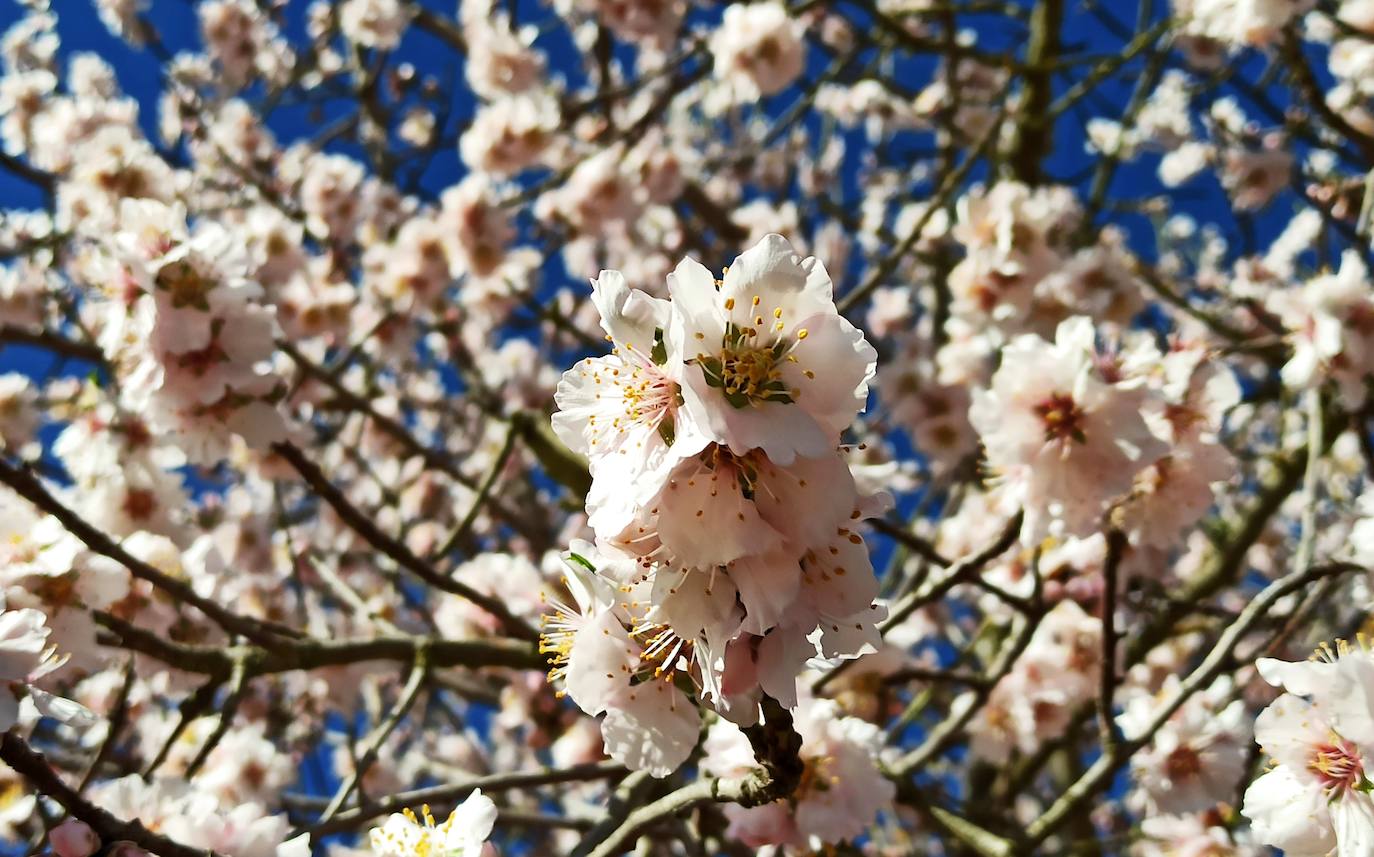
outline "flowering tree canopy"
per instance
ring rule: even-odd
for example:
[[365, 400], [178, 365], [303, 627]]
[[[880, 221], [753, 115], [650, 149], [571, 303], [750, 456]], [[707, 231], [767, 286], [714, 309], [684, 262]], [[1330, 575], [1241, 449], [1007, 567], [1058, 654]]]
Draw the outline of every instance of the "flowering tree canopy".
[[860, 854], [1374, 857], [1374, 655], [1365, 639], [1374, 597], [1374, 6], [1370, 0], [751, 0], [10, 0], [0, 19], [0, 587], [0, 838], [9, 853], [66, 857], [560, 857]]

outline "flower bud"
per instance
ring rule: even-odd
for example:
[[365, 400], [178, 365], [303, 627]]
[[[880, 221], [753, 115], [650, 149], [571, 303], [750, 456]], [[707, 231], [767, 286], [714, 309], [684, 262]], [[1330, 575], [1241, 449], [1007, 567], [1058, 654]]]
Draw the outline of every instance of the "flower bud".
[[56, 857], [89, 857], [100, 848], [100, 839], [88, 824], [75, 818], [68, 818], [49, 832], [49, 843]]

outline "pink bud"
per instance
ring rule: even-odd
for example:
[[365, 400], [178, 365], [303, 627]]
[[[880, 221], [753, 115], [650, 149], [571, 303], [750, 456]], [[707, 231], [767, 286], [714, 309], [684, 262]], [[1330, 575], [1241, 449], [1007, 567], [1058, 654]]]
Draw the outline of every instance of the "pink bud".
[[100, 839], [87, 823], [74, 818], [68, 818], [49, 832], [49, 842], [53, 852], [58, 857], [89, 857], [100, 848]]
[[130, 841], [118, 841], [113, 844], [107, 853], [107, 857], [152, 857], [151, 854], [134, 843]]

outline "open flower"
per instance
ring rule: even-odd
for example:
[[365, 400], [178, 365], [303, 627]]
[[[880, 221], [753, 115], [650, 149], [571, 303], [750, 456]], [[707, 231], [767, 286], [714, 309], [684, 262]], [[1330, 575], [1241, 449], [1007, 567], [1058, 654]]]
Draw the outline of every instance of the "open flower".
[[813, 658], [851, 658], [878, 646], [877, 585], [863, 537], [852, 528], [868, 511], [838, 438], [864, 404], [877, 357], [860, 332], [837, 314], [830, 279], [816, 259], [800, 259], [781, 236], [769, 235], [739, 258], [719, 282], [700, 264], [685, 259], [670, 277], [668, 302], [628, 287], [620, 273], [605, 270], [593, 284], [593, 297], [613, 353], [579, 362], [560, 382], [553, 428], [570, 448], [587, 456], [593, 481], [585, 505], [598, 545], [574, 545], [564, 583], [573, 604], [555, 601], [545, 621], [541, 649], [554, 657], [552, 675], [585, 712], [604, 716], [601, 729], [609, 754], [631, 767], [664, 776], [686, 760], [696, 742], [702, 704], [741, 724], [756, 723], [763, 693], [789, 707], [797, 705], [797, 677]]
[[637, 508], [650, 496], [676, 460], [700, 450], [706, 441], [679, 420], [681, 361], [677, 348], [670, 348], [666, 333], [670, 326], [671, 304], [628, 286], [619, 271], [603, 271], [593, 283], [593, 300], [600, 313], [602, 326], [613, 347], [611, 355], [584, 359], [563, 375], [554, 398], [558, 408], [553, 418], [554, 431], [569, 448], [588, 457], [594, 483], [587, 502], [592, 525], [598, 532], [615, 533], [629, 524]]
[[779, 1], [732, 5], [726, 9], [721, 25], [711, 38], [710, 47], [715, 59], [715, 75], [730, 89], [733, 99], [743, 102], [774, 94], [782, 90], [802, 73], [805, 57], [804, 28]]
[[437, 824], [428, 806], [423, 807], [419, 817], [410, 809], [390, 815], [382, 827], [372, 829], [368, 837], [375, 857], [416, 857], [421, 854], [431, 857], [481, 857], [484, 844], [496, 821], [497, 809], [490, 799], [477, 788], [441, 822]]
[[986, 447], [988, 463], [998, 472], [1005, 490], [1027, 511], [1023, 539], [1033, 541], [1052, 531], [1075, 536], [1094, 532], [1111, 502], [1130, 491], [1135, 475], [1163, 455], [1167, 448], [1151, 431], [1141, 413], [1149, 392], [1137, 381], [1108, 381], [1097, 368], [1093, 326], [1088, 318], [1077, 317], [1060, 324], [1053, 344], [1033, 335], [1018, 336], [1005, 349], [1001, 365], [988, 389], [974, 390], [970, 419]]
[[1257, 666], [1266, 680], [1288, 690], [1259, 715], [1255, 729], [1255, 739], [1276, 764], [1247, 788], [1241, 813], [1250, 819], [1257, 839], [1298, 857], [1335, 853], [1340, 857], [1360, 857], [1374, 852], [1374, 787], [1368, 774], [1374, 759], [1374, 659], [1365, 649], [1341, 646], [1334, 652], [1323, 650], [1323, 658], [1300, 664], [1261, 659]]
[[78, 725], [87, 725], [92, 719], [90, 712], [78, 704], [36, 688], [31, 685], [66, 662], [48, 643], [49, 631], [43, 612], [35, 609], [6, 610], [0, 607], [0, 732], [7, 731], [19, 721], [21, 699], [28, 697], [42, 715]]
[[643, 581], [632, 587], [633, 564], [584, 542], [575, 542], [564, 558], [567, 569], [563, 582], [574, 603], [549, 598], [554, 612], [544, 616], [540, 648], [555, 663], [549, 681], [561, 681], [568, 695], [589, 715], [605, 714], [601, 729], [607, 754], [628, 766], [663, 778], [684, 762], [696, 743], [700, 719], [698, 709], [674, 683], [678, 676], [712, 686], [717, 669], [693, 639], [687, 639], [643, 614], [649, 601], [634, 597], [635, 591], [645, 595]]
[[1359, 254], [1348, 250], [1342, 256], [1339, 271], [1320, 274], [1299, 289], [1273, 292], [1265, 304], [1288, 328], [1293, 345], [1293, 356], [1283, 367], [1281, 374], [1285, 385], [1299, 389], [1319, 386], [1328, 379], [1335, 381], [1348, 405], [1356, 408], [1364, 401], [1366, 380], [1374, 368], [1374, 299], [1371, 295], [1369, 273]]
[[[800, 756], [804, 766], [801, 782], [791, 799], [749, 808], [731, 805], [724, 810], [730, 821], [730, 834], [750, 846], [783, 845], [814, 849], [858, 838], [874, 821], [878, 813], [891, 805], [896, 787], [878, 769], [877, 761], [882, 745], [882, 731], [875, 725], [853, 717], [844, 717], [834, 701], [805, 699], [798, 708], [796, 727], [801, 737]], [[753, 756], [746, 736], [733, 723], [718, 721], [710, 730], [704, 744], [706, 755], [703, 766], [716, 777], [744, 776], [753, 766]]]
[[676, 345], [685, 362], [683, 393], [686, 410], [710, 438], [739, 454], [760, 448], [777, 464], [789, 465], [796, 456], [821, 456], [833, 448], [836, 438], [863, 408], [876, 365], [876, 353], [859, 330], [838, 314], [833, 301], [833, 285], [823, 265], [814, 258], [801, 259], [782, 235], [770, 234], [740, 256], [718, 282], [705, 267], [689, 259], [678, 265], [668, 282], [677, 316]]

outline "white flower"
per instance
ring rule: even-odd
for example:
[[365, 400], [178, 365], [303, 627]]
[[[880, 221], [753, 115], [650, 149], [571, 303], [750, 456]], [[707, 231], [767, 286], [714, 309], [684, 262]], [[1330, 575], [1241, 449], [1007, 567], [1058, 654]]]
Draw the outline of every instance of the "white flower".
[[1314, 4], [1311, 0], [1218, 0], [1173, 0], [1174, 15], [1182, 22], [1183, 32], [1223, 42], [1234, 47], [1251, 46], [1260, 47], [1272, 43], [1288, 23], [1304, 13]]
[[1206, 143], [1195, 141], [1185, 141], [1176, 148], [1171, 150], [1161, 158], [1158, 171], [1161, 182], [1168, 187], [1176, 187], [1188, 181], [1206, 168], [1214, 152], [1214, 147]]
[[369, 841], [375, 857], [415, 857], [420, 854], [435, 857], [480, 857], [484, 844], [496, 821], [497, 810], [493, 802], [478, 789], [473, 791], [442, 823], [437, 823], [426, 805], [419, 818], [410, 809], [389, 816], [383, 826], [370, 830]]
[[[806, 699], [798, 706], [795, 724], [802, 741], [800, 755], [805, 768], [799, 788], [788, 800], [751, 808], [730, 805], [724, 810], [730, 821], [730, 834], [749, 846], [784, 845], [821, 850], [824, 845], [854, 840], [875, 822], [878, 813], [890, 807], [896, 788], [879, 770], [877, 762], [883, 743], [881, 728], [854, 717], [843, 717], [834, 701]], [[704, 743], [704, 769], [718, 777], [742, 776], [755, 766], [749, 743], [739, 728], [725, 720], [713, 724]]]
[[89, 725], [93, 718], [85, 708], [76, 703], [35, 688], [31, 684], [61, 666], [65, 659], [57, 656], [55, 650], [48, 645], [49, 630], [43, 613], [34, 609], [7, 610], [0, 606], [0, 733], [15, 726], [20, 714], [20, 701], [26, 697], [32, 701], [40, 714], [77, 725]]
[[797, 257], [787, 239], [772, 233], [736, 259], [719, 282], [701, 264], [685, 259], [668, 279], [676, 316], [673, 342], [687, 363], [682, 392], [687, 412], [710, 438], [739, 454], [761, 448], [775, 464], [790, 465], [797, 455], [815, 457], [830, 453], [837, 437], [863, 408], [876, 365], [876, 353], [861, 332], [836, 312], [830, 277], [818, 259]]
[[525, 93], [506, 97], [480, 107], [471, 124], [460, 138], [459, 146], [462, 159], [469, 168], [504, 176], [516, 173], [534, 164], [553, 140], [560, 119], [557, 102], [545, 93]]
[[665, 777], [685, 761], [695, 744], [701, 718], [696, 705], [672, 683], [677, 675], [684, 672], [697, 681], [714, 682], [711, 663], [703, 664], [693, 642], [658, 624], [631, 613], [631, 604], [643, 603], [631, 596], [634, 567], [628, 560], [577, 541], [564, 559], [568, 570], [563, 583], [574, 599], [572, 606], [550, 598], [554, 613], [544, 616], [540, 652], [553, 655], [549, 681], [562, 681], [569, 696], [589, 715], [605, 714], [601, 730], [608, 755], [634, 769], [647, 771], [656, 777]]
[[727, 6], [720, 26], [711, 37], [710, 49], [715, 58], [715, 75], [732, 88], [734, 100], [742, 103], [779, 92], [799, 76], [803, 70], [805, 57], [804, 26], [791, 17], [782, 2], [762, 2]]
[[1060, 324], [1053, 345], [1031, 334], [1016, 338], [1004, 349], [1002, 363], [989, 388], [975, 390], [969, 418], [983, 440], [989, 464], [999, 472], [1005, 488], [1026, 511], [1023, 539], [1038, 539], [1053, 528], [1069, 535], [1085, 535], [1097, 530], [1111, 501], [1129, 492], [1135, 475], [1162, 455], [1168, 448], [1151, 432], [1141, 413], [1148, 391], [1135, 382], [1109, 383], [1097, 370], [1093, 328], [1089, 319], [1078, 317]]
[[[1217, 803], [1232, 800], [1235, 785], [1245, 774], [1248, 761], [1249, 719], [1243, 700], [1235, 700], [1218, 709], [1217, 702], [1224, 701], [1231, 688], [1231, 682], [1217, 683], [1214, 693], [1193, 695], [1154, 735], [1152, 741], [1131, 758], [1131, 768], [1150, 815], [1194, 813], [1213, 809]], [[1158, 694], [1152, 696], [1142, 694], [1131, 700], [1118, 720], [1126, 737], [1134, 737], [1152, 719], [1158, 706], [1172, 700], [1178, 694], [1179, 678], [1171, 674]]]
[[569, 448], [588, 457], [594, 483], [587, 502], [593, 528], [612, 536], [629, 524], [638, 508], [652, 495], [678, 457], [700, 451], [705, 441], [679, 420], [681, 361], [678, 350], [666, 340], [671, 311], [670, 304], [628, 286], [619, 271], [604, 271], [593, 283], [593, 300], [601, 316], [601, 324], [614, 348], [609, 356], [584, 359], [563, 375], [554, 398], [558, 408], [553, 418], [554, 431]]
[[1302, 389], [1320, 385], [1328, 378], [1336, 382], [1347, 404], [1354, 408], [1364, 401], [1366, 379], [1374, 368], [1374, 297], [1371, 293], [1369, 274], [1357, 251], [1348, 250], [1343, 253], [1339, 270], [1314, 277], [1298, 290], [1271, 292], [1265, 306], [1288, 327], [1293, 345], [1293, 356], [1281, 370], [1282, 380], [1290, 387]]
[[1357, 500], [1360, 517], [1351, 528], [1349, 542], [1355, 561], [1368, 565], [1374, 565], [1374, 487], [1367, 487]]
[[685, 762], [696, 744], [700, 727], [700, 716], [696, 706], [671, 681], [651, 680], [623, 689], [612, 702], [602, 723], [602, 735], [607, 755], [634, 770], [643, 770], [655, 777], [665, 777]]
[[1367, 773], [1374, 754], [1374, 659], [1366, 650], [1342, 645], [1334, 652], [1324, 650], [1325, 659], [1293, 664], [1262, 658], [1257, 665], [1263, 678], [1288, 690], [1260, 714], [1255, 727], [1255, 739], [1276, 764], [1247, 789], [1241, 813], [1250, 819], [1257, 839], [1299, 857], [1325, 855], [1333, 851], [1340, 857], [1365, 857], [1374, 851], [1374, 788]]
[[341, 31], [350, 41], [362, 47], [391, 50], [397, 47], [410, 18], [410, 8], [398, 0], [347, 0], [339, 7], [339, 23]]

